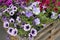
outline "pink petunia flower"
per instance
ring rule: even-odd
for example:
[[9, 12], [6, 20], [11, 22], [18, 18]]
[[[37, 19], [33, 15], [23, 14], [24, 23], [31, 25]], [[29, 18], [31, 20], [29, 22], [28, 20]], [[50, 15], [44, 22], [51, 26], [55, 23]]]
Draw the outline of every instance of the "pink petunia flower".
[[12, 0], [8, 0], [4, 3], [8, 6], [11, 4], [12, 4]]
[[58, 2], [57, 5], [60, 6], [60, 2]]
[[47, 6], [50, 4], [50, 0], [46, 0], [45, 3]]

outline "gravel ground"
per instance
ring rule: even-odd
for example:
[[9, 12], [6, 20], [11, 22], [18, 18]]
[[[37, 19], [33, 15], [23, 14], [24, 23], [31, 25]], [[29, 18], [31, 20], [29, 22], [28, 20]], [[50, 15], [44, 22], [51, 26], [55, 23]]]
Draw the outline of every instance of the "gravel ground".
[[7, 34], [5, 30], [1, 25], [0, 27], [0, 40], [6, 40]]

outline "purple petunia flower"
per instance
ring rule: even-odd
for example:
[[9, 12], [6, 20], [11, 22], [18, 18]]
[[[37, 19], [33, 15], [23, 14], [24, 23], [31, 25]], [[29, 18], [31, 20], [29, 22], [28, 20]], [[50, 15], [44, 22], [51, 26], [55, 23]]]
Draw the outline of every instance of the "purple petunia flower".
[[9, 22], [12, 23], [14, 23], [16, 21], [12, 18], [10, 18]]
[[58, 14], [59, 19], [60, 18], [60, 14]]
[[2, 0], [0, 0], [0, 5], [2, 2]]
[[14, 11], [13, 10], [9, 12], [9, 15], [13, 16], [14, 15]]
[[33, 37], [30, 32], [28, 35], [31, 39]]
[[15, 27], [15, 29], [11, 27], [9, 27], [7, 31], [7, 33], [11, 35], [12, 36], [16, 36], [18, 32], [18, 31]]
[[10, 27], [9, 27], [7, 31], [8, 34], [13, 35], [13, 32], [14, 28]]
[[3, 16], [2, 19], [2, 21], [7, 21], [7, 17], [5, 16]]
[[40, 20], [41, 19], [38, 18], [34, 19], [34, 21], [35, 25], [39, 25], [40, 24]]
[[29, 17], [33, 16], [32, 12], [30, 11], [26, 11], [26, 17], [31, 18]]
[[36, 36], [37, 34], [37, 30], [33, 28], [32, 28], [30, 33], [31, 33], [32, 36]]
[[9, 22], [7, 21], [6, 20], [3, 24], [4, 29], [5, 28], [8, 28], [9, 26]]
[[13, 31], [13, 36], [16, 36], [18, 32], [19, 31], [15, 28]]
[[28, 35], [29, 36], [29, 40], [33, 40], [33, 37], [30, 32]]
[[12, 5], [12, 0], [6, 0], [8, 1], [4, 0], [7, 1], [5, 3], [8, 7], [11, 3]]
[[25, 24], [23, 29], [26, 31], [29, 31], [31, 29], [31, 25], [29, 24]]
[[21, 19], [18, 15], [16, 19], [18, 22], [19, 23], [21, 23]]

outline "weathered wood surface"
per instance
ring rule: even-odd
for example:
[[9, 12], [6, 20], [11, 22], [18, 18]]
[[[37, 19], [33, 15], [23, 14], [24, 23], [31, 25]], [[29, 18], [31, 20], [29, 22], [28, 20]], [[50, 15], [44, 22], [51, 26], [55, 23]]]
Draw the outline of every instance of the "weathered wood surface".
[[[60, 29], [60, 21], [54, 21], [56, 22], [52, 23], [53, 25], [50, 24], [50, 26], [48, 26], [40, 31], [39, 30], [38, 35], [33, 39], [36, 40], [47, 40], [47, 38], [52, 36], [53, 34], [57, 33]], [[54, 31], [52, 30], [55, 29]]]

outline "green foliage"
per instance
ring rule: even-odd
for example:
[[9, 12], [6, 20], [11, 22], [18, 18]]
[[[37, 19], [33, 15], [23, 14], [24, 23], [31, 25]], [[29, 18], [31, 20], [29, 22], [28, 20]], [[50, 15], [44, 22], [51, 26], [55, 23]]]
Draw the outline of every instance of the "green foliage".
[[19, 29], [18, 31], [18, 35], [23, 36], [23, 37], [26, 36], [27, 37], [29, 32], [24, 31], [23, 29]]

